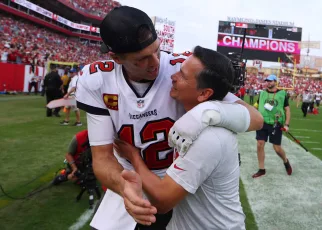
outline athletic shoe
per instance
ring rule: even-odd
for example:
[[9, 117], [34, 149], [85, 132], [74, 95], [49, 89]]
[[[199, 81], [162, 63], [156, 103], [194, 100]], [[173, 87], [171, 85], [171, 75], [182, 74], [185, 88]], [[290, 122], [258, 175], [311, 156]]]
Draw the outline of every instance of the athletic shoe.
[[74, 126], [82, 126], [82, 123], [80, 122], [76, 122], [75, 121]]
[[284, 163], [284, 164], [287, 174], [290, 175], [292, 174], [292, 168], [290, 164], [288, 158], [286, 163]]
[[266, 174], [266, 170], [264, 169], [259, 169], [257, 173], [253, 174], [252, 178], [253, 176], [253, 178], [257, 178], [265, 175]]
[[69, 125], [69, 121], [65, 121], [65, 120], [59, 123], [62, 125]]

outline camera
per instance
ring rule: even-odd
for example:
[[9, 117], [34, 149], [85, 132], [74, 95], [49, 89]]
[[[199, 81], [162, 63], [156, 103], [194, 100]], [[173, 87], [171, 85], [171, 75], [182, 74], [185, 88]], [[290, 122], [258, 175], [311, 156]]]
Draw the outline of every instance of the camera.
[[244, 86], [246, 75], [246, 60], [245, 63], [242, 59], [242, 53], [229, 52], [227, 56], [231, 61], [234, 69], [235, 71], [235, 75], [233, 83], [232, 93], [236, 93], [242, 86]]
[[[81, 153], [78, 159], [75, 163], [78, 169], [73, 175], [77, 178], [76, 183], [76, 184], [80, 185], [81, 189], [81, 190], [77, 197], [76, 196], [76, 201], [80, 200], [84, 192], [87, 191], [87, 192], [89, 196], [89, 203], [90, 207], [88, 208], [92, 209], [94, 204], [94, 194], [96, 193], [97, 198], [100, 199], [101, 195], [93, 169], [92, 164], [92, 157], [91, 150], [92, 149], [88, 148], [83, 152]], [[63, 182], [68, 181], [68, 176], [72, 171], [72, 170], [69, 165], [68, 165], [66, 169], [62, 169], [60, 172], [58, 176], [56, 176], [52, 182], [53, 185], [58, 185]]]

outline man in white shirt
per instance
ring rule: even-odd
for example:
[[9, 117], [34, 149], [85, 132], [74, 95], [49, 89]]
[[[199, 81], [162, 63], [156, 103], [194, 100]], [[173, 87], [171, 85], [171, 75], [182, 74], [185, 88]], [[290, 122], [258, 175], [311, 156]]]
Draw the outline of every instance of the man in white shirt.
[[310, 91], [306, 89], [302, 96], [302, 104], [301, 109], [303, 113], [303, 117], [306, 117], [308, 110], [308, 108], [313, 99], [313, 95], [309, 92]]
[[[158, 213], [165, 213], [174, 208], [173, 215], [167, 229], [171, 230], [216, 229], [232, 229], [236, 230], [245, 229], [245, 218], [239, 198], [239, 176], [238, 145], [236, 134], [228, 129], [217, 127], [205, 127], [187, 150], [183, 149], [181, 145], [175, 142], [174, 146], [176, 151], [174, 163], [168, 168], [165, 178], [161, 179], [149, 171], [142, 160], [138, 150], [124, 141], [116, 140], [116, 150], [121, 156], [130, 160], [136, 172], [124, 170], [122, 175], [125, 180], [124, 192], [125, 204], [129, 213], [137, 219], [141, 219], [143, 224], [150, 225], [154, 220], [150, 210], [156, 209]], [[170, 130], [169, 144], [174, 139], [180, 140], [183, 144], [186, 139], [180, 139], [180, 133], [176, 138], [172, 138], [179, 125], [188, 127], [194, 119], [203, 121], [207, 118], [206, 114], [213, 104], [221, 105], [223, 99], [228, 92], [234, 77], [233, 68], [229, 59], [217, 52], [197, 46], [190, 57], [182, 64], [180, 71], [172, 75], [173, 86], [170, 93], [172, 97], [182, 103], [187, 113], [174, 124], [174, 129]], [[145, 193], [149, 200], [142, 199], [142, 182]], [[231, 105], [231, 114], [240, 105]], [[247, 119], [239, 117], [239, 122], [248, 123]]]
[[[73, 98], [75, 98], [75, 94], [78, 78], [78, 72], [76, 68], [72, 68], [69, 72], [70, 72], [70, 75], [71, 79], [68, 88], [67, 92], [64, 96], [64, 99]], [[76, 123], [75, 121], [74, 126], [82, 126], [82, 124], [80, 120], [80, 112], [77, 106], [65, 106], [65, 118], [60, 124], [65, 126], [68, 125], [69, 125], [70, 116], [70, 112], [72, 109], [75, 113], [76, 119]]]

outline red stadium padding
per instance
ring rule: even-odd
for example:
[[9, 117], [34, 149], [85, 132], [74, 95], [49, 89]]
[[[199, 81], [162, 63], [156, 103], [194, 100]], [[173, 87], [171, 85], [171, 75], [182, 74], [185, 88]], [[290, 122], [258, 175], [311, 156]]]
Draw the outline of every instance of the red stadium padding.
[[[0, 67], [1, 71], [0, 76], [0, 92], [7, 91], [28, 92], [29, 84], [29, 83], [31, 79], [34, 75], [31, 70], [31, 66], [30, 65], [18, 64], [4, 63], [0, 62]], [[45, 68], [41, 67], [35, 67], [35, 74], [38, 80], [41, 80], [45, 75]]]
[[0, 67], [1, 71], [0, 78], [0, 91], [4, 91], [5, 89], [8, 91], [23, 91], [25, 78], [25, 65], [21, 64], [15, 64], [1, 63], [0, 61]]

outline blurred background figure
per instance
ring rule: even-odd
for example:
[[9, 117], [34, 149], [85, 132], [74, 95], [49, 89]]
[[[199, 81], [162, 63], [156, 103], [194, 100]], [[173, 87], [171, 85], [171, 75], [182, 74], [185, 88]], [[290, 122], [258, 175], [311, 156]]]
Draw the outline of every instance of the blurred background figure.
[[[46, 75], [44, 81], [44, 85], [47, 102], [47, 104], [51, 101], [62, 97], [62, 91], [63, 83], [61, 79], [56, 70], [56, 66], [55, 65], [51, 65], [50, 68], [51, 72]], [[61, 108], [55, 108], [53, 113], [52, 110], [52, 109], [47, 108], [47, 117], [51, 117], [53, 115], [57, 117], [60, 117], [59, 113], [60, 109]]]
[[[78, 73], [77, 68], [74, 68], [69, 71], [70, 73], [71, 80], [66, 94], [65, 93], [64, 99], [72, 98], [76, 98], [75, 97], [76, 86], [78, 78]], [[74, 124], [74, 126], [82, 126], [82, 124], [80, 120], [80, 113], [79, 109], [75, 106], [65, 106], [65, 119], [61, 122], [59, 123], [62, 125], [69, 125], [70, 115], [71, 108], [75, 113], [76, 117], [76, 121]]]

